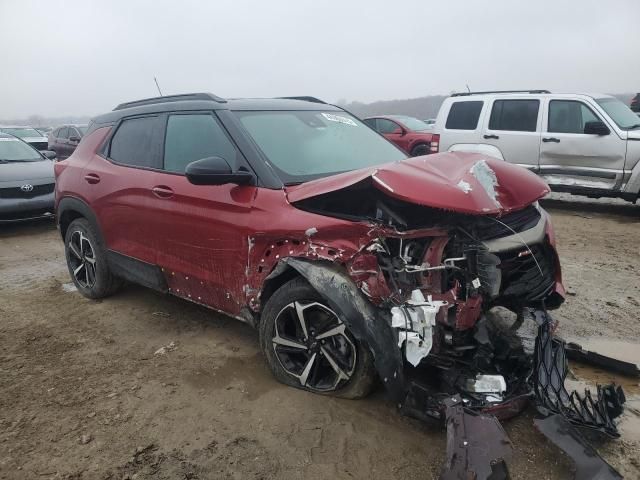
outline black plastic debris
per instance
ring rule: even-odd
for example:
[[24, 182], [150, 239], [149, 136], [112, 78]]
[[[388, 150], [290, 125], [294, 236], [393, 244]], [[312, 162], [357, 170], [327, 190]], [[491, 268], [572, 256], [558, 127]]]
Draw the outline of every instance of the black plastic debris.
[[640, 369], [638, 365], [633, 363], [624, 361], [607, 356], [598, 353], [585, 350], [581, 345], [574, 343], [568, 343], [566, 346], [566, 354], [569, 359], [602, 368], [632, 377], [640, 378]]
[[576, 429], [568, 422], [566, 418], [559, 414], [555, 414], [543, 419], [535, 419], [534, 423], [537, 429], [559, 448], [565, 452], [573, 461], [576, 468], [575, 475], [575, 479], [580, 480], [618, 480], [623, 478], [616, 470], [603, 459], [599, 455], [594, 448], [589, 445]]
[[539, 325], [535, 348], [535, 368], [533, 381], [536, 398], [537, 408], [543, 415], [560, 414], [570, 423], [577, 426], [590, 428], [614, 438], [619, 437], [619, 433], [613, 420], [622, 413], [625, 398], [622, 388], [613, 384], [602, 386], [598, 385], [595, 396], [587, 388], [582, 396], [575, 391], [569, 393], [566, 389], [564, 383], [568, 371], [566, 350], [564, 341], [552, 336], [550, 326], [550, 321], [542, 321]]
[[457, 395], [443, 401], [446, 409], [447, 447], [447, 458], [440, 475], [440, 480], [506, 480], [510, 478], [507, 466], [512, 454], [512, 444], [496, 417], [465, 409], [461, 396]]

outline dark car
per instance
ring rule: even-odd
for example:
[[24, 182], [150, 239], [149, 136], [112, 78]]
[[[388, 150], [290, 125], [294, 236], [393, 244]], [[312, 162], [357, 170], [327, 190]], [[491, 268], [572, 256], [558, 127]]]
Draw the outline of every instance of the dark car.
[[0, 223], [17, 221], [43, 217], [52, 217], [54, 205], [54, 176], [53, 163], [50, 158], [54, 158], [53, 152], [40, 152], [19, 138], [6, 134], [0, 133]]
[[48, 146], [49, 150], [55, 151], [60, 160], [67, 158], [74, 152], [87, 130], [87, 125], [81, 125], [69, 124], [67, 125], [63, 125], [53, 130], [48, 137]]
[[47, 137], [34, 128], [27, 126], [0, 126], [0, 132], [6, 133], [21, 139], [40, 151], [48, 150], [48, 144]]
[[462, 380], [448, 387], [473, 398], [470, 408], [517, 411], [512, 402], [530, 394], [524, 377], [508, 378], [504, 393], [469, 393], [479, 372], [508, 376], [520, 372], [511, 357], [500, 354], [510, 365], [494, 361], [490, 343], [484, 343], [480, 360], [476, 332], [489, 309], [499, 305], [520, 313], [527, 308], [555, 308], [563, 302], [563, 287], [550, 219], [536, 201], [550, 191], [540, 178], [522, 168], [478, 154], [454, 152], [413, 159], [344, 110], [314, 99], [224, 99], [205, 93], [161, 97], [126, 103], [93, 120], [80, 146], [69, 159], [56, 163], [56, 211], [70, 276], [82, 295], [100, 299], [116, 292], [124, 279], [212, 308], [257, 327], [261, 346], [274, 376], [290, 386], [348, 397], [362, 397], [371, 390], [377, 372], [392, 396], [402, 404], [420, 364], [443, 365], [449, 377]]
[[640, 93], [637, 93], [635, 97], [631, 100], [630, 107], [631, 110], [637, 113], [640, 113]]
[[438, 140], [439, 136], [431, 132], [433, 127], [418, 119], [412, 117], [401, 115], [389, 115], [385, 116], [370, 117], [363, 120], [365, 123], [406, 152], [411, 156], [419, 156], [438, 152], [439, 148]]

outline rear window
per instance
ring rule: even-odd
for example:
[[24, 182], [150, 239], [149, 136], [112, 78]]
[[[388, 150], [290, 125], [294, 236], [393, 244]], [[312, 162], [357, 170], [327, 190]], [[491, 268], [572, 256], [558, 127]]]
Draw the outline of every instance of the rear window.
[[160, 118], [156, 116], [151, 117], [146, 117], [127, 119], [122, 122], [111, 141], [109, 156], [114, 161], [125, 165], [150, 168], [161, 168], [161, 162], [158, 144], [156, 139], [161, 128]]
[[446, 129], [471, 130], [475, 130], [477, 127], [479, 118], [483, 105], [483, 101], [460, 101], [452, 104], [445, 126]]
[[539, 107], [539, 100], [527, 99], [521, 100], [496, 100], [493, 105], [489, 123], [489, 130], [495, 130], [512, 131], [535, 132], [537, 128], [537, 122]]

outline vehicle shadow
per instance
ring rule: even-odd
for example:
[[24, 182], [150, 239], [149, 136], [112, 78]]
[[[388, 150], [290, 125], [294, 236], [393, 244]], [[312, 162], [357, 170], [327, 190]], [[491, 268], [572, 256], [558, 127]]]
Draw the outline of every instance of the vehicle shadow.
[[11, 223], [0, 223], [0, 238], [7, 238], [18, 237], [28, 235], [39, 234], [56, 229], [56, 224], [53, 217], [47, 218]]
[[608, 199], [570, 199], [548, 198], [540, 201], [541, 205], [546, 209], [555, 210], [561, 210], [574, 213], [587, 219], [594, 215], [603, 215], [610, 216], [617, 221], [624, 223], [633, 223], [640, 222], [640, 206], [629, 202], [616, 201], [612, 201]]

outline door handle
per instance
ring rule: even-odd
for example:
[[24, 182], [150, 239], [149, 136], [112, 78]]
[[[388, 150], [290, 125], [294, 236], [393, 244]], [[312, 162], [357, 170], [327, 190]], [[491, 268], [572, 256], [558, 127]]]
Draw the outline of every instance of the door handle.
[[553, 137], [548, 137], [546, 138], [542, 138], [542, 141], [546, 143], [550, 142], [559, 143], [560, 143], [560, 139]]
[[151, 189], [154, 195], [160, 198], [168, 198], [172, 197], [174, 193], [172, 189], [167, 186], [161, 185], [159, 186], [155, 186]]
[[93, 173], [89, 173], [85, 175], [84, 178], [89, 184], [96, 184], [100, 182], [100, 178], [97, 174]]
[[483, 138], [486, 139], [497, 139], [495, 140], [499, 139], [499, 136], [497, 135], [493, 135], [494, 134], [490, 135], [483, 135]]

